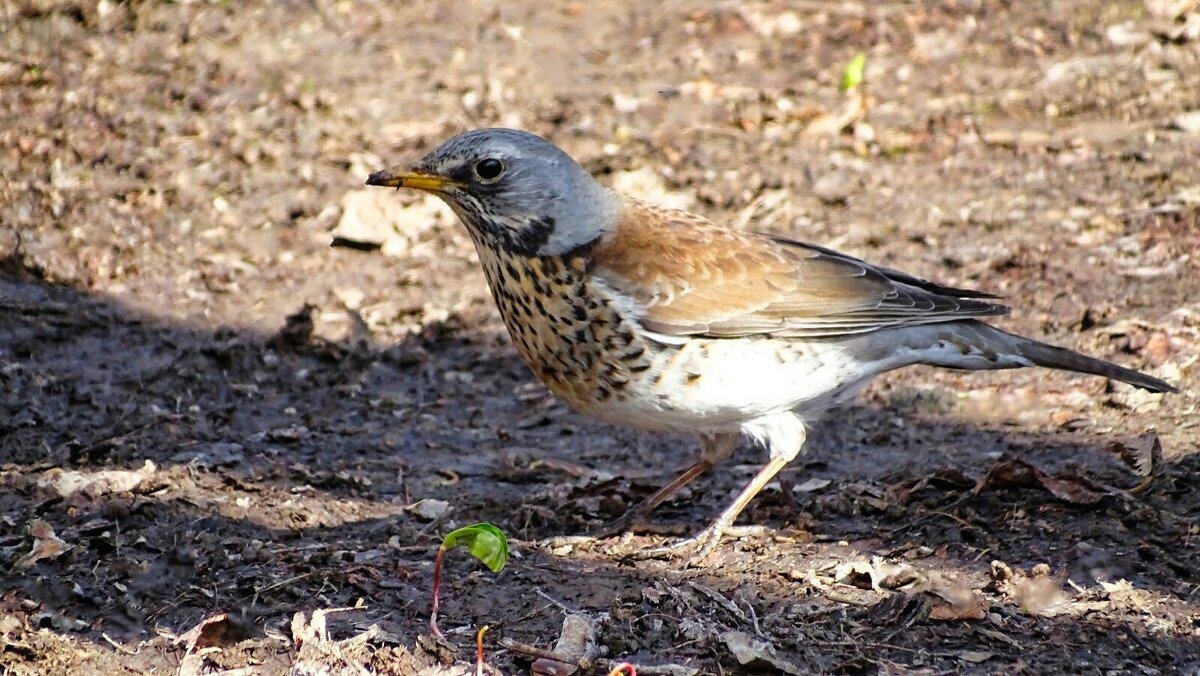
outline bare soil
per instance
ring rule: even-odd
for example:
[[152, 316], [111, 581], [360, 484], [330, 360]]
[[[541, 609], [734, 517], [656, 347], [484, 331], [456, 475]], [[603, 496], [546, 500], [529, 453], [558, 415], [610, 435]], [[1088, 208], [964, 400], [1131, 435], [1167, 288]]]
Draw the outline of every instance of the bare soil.
[[[465, 673], [474, 668], [474, 632], [486, 623], [485, 659], [503, 673], [526, 673], [536, 657], [512, 642], [553, 650], [567, 613], [586, 619], [597, 645], [585, 674], [628, 659], [643, 673], [1200, 673], [1200, 366], [1200, 51], [1195, 12], [1155, 14], [1170, 2], [612, 2], [91, 2], [0, 1], [0, 673], [31, 673]], [[1034, 371], [975, 374], [917, 368], [889, 375], [812, 432], [810, 450], [740, 520], [766, 529], [725, 542], [701, 568], [630, 558], [629, 553], [704, 526], [765, 458], [751, 447], [656, 514], [657, 527], [608, 541], [586, 537], [695, 458], [695, 442], [593, 424], [556, 403], [520, 363], [503, 332], [461, 225], [414, 195], [362, 191], [367, 172], [415, 158], [455, 131], [492, 124], [527, 128], [555, 140], [603, 179], [747, 227], [784, 233], [943, 282], [1001, 293], [1017, 308], [1002, 326], [1142, 369], [1178, 383], [1182, 393], [1157, 397], [1089, 378]], [[448, 645], [428, 636], [432, 557], [445, 531], [477, 521], [492, 521], [512, 537], [513, 560], [495, 575], [461, 551], [448, 554], [441, 618]], [[849, 104], [838, 87], [846, 62], [866, 52], [866, 106], [827, 133], [808, 133]], [[364, 203], [397, 228], [374, 246], [330, 248], [334, 228], [349, 228]]]

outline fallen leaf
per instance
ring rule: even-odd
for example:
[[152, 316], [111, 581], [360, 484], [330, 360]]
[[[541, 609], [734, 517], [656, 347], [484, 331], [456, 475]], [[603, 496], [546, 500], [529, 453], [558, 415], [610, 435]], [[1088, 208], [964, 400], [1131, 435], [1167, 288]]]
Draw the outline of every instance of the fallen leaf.
[[1122, 460], [1142, 480], [1128, 492], [1137, 494], [1149, 487], [1157, 470], [1162, 464], [1162, 445], [1155, 431], [1151, 430], [1139, 436], [1136, 440], [1125, 442], [1115, 442], [1109, 448], [1118, 454]]
[[1035, 577], [1017, 580], [1013, 586], [1012, 596], [1019, 606], [1025, 611], [1031, 614], [1047, 616], [1054, 616], [1065, 600], [1057, 583], [1049, 577]]
[[249, 635], [246, 628], [233, 621], [226, 613], [219, 613], [206, 618], [191, 629], [175, 638], [174, 643], [185, 647], [188, 652], [208, 647], [223, 646], [238, 642]]
[[57, 468], [49, 470], [40, 477], [37, 483], [39, 487], [52, 490], [62, 498], [69, 499], [82, 497], [93, 500], [109, 494], [135, 491], [140, 486], [154, 475], [156, 467], [152, 461], [147, 460], [140, 470], [109, 470], [87, 473], [73, 470], [67, 471]]
[[295, 612], [290, 626], [292, 633], [293, 640], [297, 646], [301, 647], [309, 643], [326, 643], [330, 641], [325, 617], [330, 614], [362, 609], [366, 607], [360, 599], [356, 606], [350, 607], [331, 608], [314, 610], [310, 620], [306, 618], [303, 612]]
[[1104, 581], [1100, 581], [1100, 586], [1105, 592], [1111, 596], [1119, 598], [1128, 595], [1135, 590], [1133, 586], [1128, 580], [1121, 579], [1112, 583]]
[[979, 664], [985, 662], [995, 656], [995, 653], [984, 651], [963, 651], [958, 654], [959, 659], [975, 664]]
[[847, 562], [839, 564], [835, 567], [833, 576], [836, 581], [864, 589], [877, 589], [874, 569], [869, 562], [857, 561], [859, 562]]
[[1012, 638], [1001, 632], [983, 627], [978, 628], [979, 633], [993, 639], [1007, 644], [1017, 650], [1024, 650], [1021, 644]]
[[1028, 576], [1019, 570], [1015, 570], [1003, 562], [997, 560], [991, 563], [991, 571], [996, 590], [1010, 597], [1027, 613], [1046, 616], [1052, 616], [1058, 613], [1066, 600], [1059, 588], [1058, 584], [1049, 574], [1049, 567], [1043, 563], [1034, 567], [1032, 576]]
[[721, 639], [741, 665], [746, 666], [754, 665], [759, 667], [768, 666], [786, 674], [804, 674], [809, 672], [778, 656], [774, 647], [769, 642], [757, 639], [743, 632], [729, 631], [721, 634]]
[[1038, 470], [1036, 476], [1039, 483], [1055, 497], [1065, 502], [1078, 505], [1091, 505], [1097, 503], [1104, 498], [1104, 493], [1096, 490], [1093, 483], [1081, 477], [1066, 475], [1050, 476]]
[[978, 495], [988, 488], [1013, 486], [1020, 487], [1041, 487], [1063, 502], [1078, 505], [1092, 505], [1101, 501], [1109, 491], [1085, 478], [1065, 473], [1050, 475], [1026, 461], [1004, 456], [1000, 460], [990, 465], [986, 474], [979, 480], [971, 491], [971, 495]]
[[433, 521], [447, 514], [450, 510], [450, 503], [446, 501], [434, 499], [424, 499], [404, 508], [419, 518], [428, 521]]
[[599, 647], [596, 641], [596, 629], [594, 621], [588, 616], [581, 614], [569, 614], [564, 618], [562, 630], [553, 651], [562, 661], [546, 658], [540, 658], [531, 665], [531, 673], [540, 676], [569, 676], [587, 668], [599, 654]]
[[213, 671], [206, 663], [206, 648], [218, 648], [236, 643], [250, 636], [250, 632], [244, 627], [230, 619], [227, 613], [219, 613], [203, 620], [194, 627], [175, 639], [174, 644], [185, 646], [185, 653], [176, 671], [177, 676], [197, 676]]
[[832, 483], [831, 480], [822, 478], [811, 478], [793, 488], [794, 492], [805, 493], [810, 493], [818, 491], [827, 487]]
[[895, 589], [908, 585], [921, 583], [924, 578], [921, 572], [911, 565], [886, 562], [879, 559], [875, 559], [870, 562], [861, 561], [838, 564], [834, 570], [834, 580], [864, 589], [879, 591], [887, 589]]
[[72, 548], [71, 546], [57, 536], [52, 526], [46, 521], [39, 519], [35, 519], [28, 522], [26, 529], [26, 535], [32, 539], [31, 550], [14, 562], [17, 568], [26, 568], [31, 567], [40, 561], [54, 559]]
[[952, 621], [963, 620], [982, 620], [986, 618], [988, 613], [988, 605], [982, 596], [977, 592], [966, 588], [949, 593], [945, 590], [925, 592], [937, 598], [932, 605], [928, 616], [930, 620]]

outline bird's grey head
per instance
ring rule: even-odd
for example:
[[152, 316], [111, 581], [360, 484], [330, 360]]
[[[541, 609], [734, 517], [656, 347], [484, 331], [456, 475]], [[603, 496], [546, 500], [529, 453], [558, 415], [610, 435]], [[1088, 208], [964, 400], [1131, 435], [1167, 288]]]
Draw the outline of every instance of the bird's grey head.
[[405, 171], [390, 170], [373, 173], [367, 181], [369, 185], [416, 188], [436, 194], [452, 207], [479, 243], [526, 256], [557, 256], [577, 251], [596, 241], [613, 225], [619, 209], [615, 195], [599, 184], [564, 151], [537, 135], [523, 131], [496, 128], [469, 131], [450, 138]]

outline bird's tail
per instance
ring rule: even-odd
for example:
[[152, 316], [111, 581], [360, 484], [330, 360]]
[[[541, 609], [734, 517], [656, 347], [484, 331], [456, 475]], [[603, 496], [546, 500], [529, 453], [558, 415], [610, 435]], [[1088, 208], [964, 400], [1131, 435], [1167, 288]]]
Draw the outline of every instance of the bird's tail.
[[1039, 366], [1102, 376], [1132, 385], [1151, 392], [1161, 393], [1179, 391], [1175, 387], [1162, 380], [1110, 362], [1094, 358], [1063, 348], [1009, 334], [1018, 341], [1017, 348], [1020, 354]]
[[1086, 356], [1068, 349], [1044, 343], [1013, 334], [973, 320], [924, 327], [934, 342], [914, 351], [918, 354], [918, 362], [937, 366], [977, 370], [1015, 368], [1026, 366], [1038, 366], [1101, 376], [1129, 384], [1151, 392], [1161, 393], [1178, 391], [1175, 387], [1162, 380], [1110, 362]]

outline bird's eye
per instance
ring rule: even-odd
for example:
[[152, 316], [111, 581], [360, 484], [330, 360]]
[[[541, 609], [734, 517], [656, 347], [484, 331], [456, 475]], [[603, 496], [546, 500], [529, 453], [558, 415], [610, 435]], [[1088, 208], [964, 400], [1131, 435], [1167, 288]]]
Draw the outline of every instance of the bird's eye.
[[504, 173], [505, 165], [501, 160], [493, 158], [487, 158], [477, 162], [474, 168], [476, 175], [481, 179], [485, 181], [491, 181], [497, 179]]

